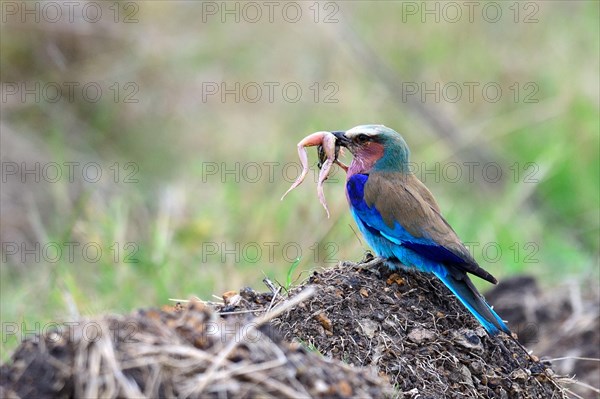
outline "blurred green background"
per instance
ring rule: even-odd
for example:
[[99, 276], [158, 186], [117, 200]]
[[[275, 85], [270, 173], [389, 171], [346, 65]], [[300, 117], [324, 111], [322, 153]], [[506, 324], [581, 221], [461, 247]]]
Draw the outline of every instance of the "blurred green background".
[[[28, 2], [34, 14], [27, 14], [22, 2], [2, 2], [1, 48], [2, 262], [0, 277], [2, 322], [32, 330], [77, 316], [168, 304], [170, 298], [211, 297], [247, 285], [261, 289], [264, 275], [285, 285], [289, 268], [297, 264], [291, 280], [298, 282], [311, 269], [333, 265], [339, 260], [360, 260], [366, 248], [358, 238], [343, 194], [343, 173], [339, 170], [324, 187], [332, 215], [328, 220], [316, 197], [316, 152], [310, 149], [311, 177], [281, 203], [280, 198], [298, 173], [296, 142], [313, 131], [346, 129], [364, 123], [382, 123], [402, 133], [412, 150], [415, 172], [435, 194], [447, 219], [464, 241], [471, 243], [475, 258], [498, 279], [521, 273], [537, 276], [549, 290], [570, 280], [598, 286], [600, 206], [599, 123], [599, 3], [595, 1], [560, 2], [525, 2], [475, 3], [471, 10], [459, 2], [347, 2], [243, 3], [154, 1], [150, 2], [76, 2], [72, 10], [45, 8], [46, 3]], [[20, 339], [3, 331], [2, 360]]]

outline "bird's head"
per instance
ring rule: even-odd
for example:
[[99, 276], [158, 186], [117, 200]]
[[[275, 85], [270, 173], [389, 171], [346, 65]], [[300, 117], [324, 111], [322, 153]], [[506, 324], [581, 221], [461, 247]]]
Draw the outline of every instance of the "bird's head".
[[382, 125], [360, 125], [346, 131], [340, 131], [332, 132], [340, 145], [348, 148], [354, 157], [348, 173], [349, 176], [356, 173], [368, 173], [373, 170], [376, 171], [391, 171], [408, 173], [409, 167], [409, 158], [410, 152], [406, 143], [400, 134], [392, 129]]

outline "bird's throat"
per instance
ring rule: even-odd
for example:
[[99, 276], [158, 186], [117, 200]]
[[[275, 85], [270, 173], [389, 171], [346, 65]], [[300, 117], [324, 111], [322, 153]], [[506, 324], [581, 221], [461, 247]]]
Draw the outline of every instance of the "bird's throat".
[[349, 178], [356, 174], [368, 174], [376, 163], [384, 156], [384, 147], [378, 143], [371, 143], [370, 145], [363, 148], [356, 152], [347, 172], [347, 177]]

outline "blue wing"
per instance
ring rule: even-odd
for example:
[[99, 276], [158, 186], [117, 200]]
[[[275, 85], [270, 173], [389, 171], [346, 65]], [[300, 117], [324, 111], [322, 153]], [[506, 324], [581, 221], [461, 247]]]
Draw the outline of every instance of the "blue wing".
[[[422, 237], [416, 237], [409, 233], [401, 224], [396, 221], [393, 228], [387, 225], [379, 211], [374, 207], [369, 207], [364, 198], [364, 189], [369, 176], [362, 174], [357, 174], [350, 177], [347, 183], [347, 193], [351, 208], [351, 211], [356, 221], [371, 235], [376, 236], [371, 238], [375, 238], [380, 237], [390, 241], [392, 243], [406, 248], [432, 262], [439, 263], [463, 263], [464, 260], [443, 246], [428, 238]], [[406, 257], [406, 253], [401, 253], [402, 257]], [[378, 248], [374, 247], [373, 249], [378, 253]], [[386, 256], [383, 254], [377, 254], [381, 256]], [[400, 261], [407, 260], [399, 258]], [[376, 244], [377, 247], [382, 247]]]

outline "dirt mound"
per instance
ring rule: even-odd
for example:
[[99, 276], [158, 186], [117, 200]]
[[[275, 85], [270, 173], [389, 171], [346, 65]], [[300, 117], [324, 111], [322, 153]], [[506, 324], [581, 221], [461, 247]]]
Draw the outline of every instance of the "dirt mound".
[[180, 397], [225, 398], [281, 397], [298, 398], [323, 397], [354, 397], [377, 398], [390, 396], [392, 392], [388, 382], [367, 369], [352, 368], [339, 361], [328, 360], [298, 344], [284, 342], [270, 329], [267, 323], [271, 316], [256, 318], [238, 316], [224, 320], [208, 307], [200, 303], [191, 303], [188, 307], [169, 311], [150, 310], [138, 312], [129, 316], [109, 316], [99, 319], [83, 321], [74, 327], [52, 333], [38, 339], [24, 342], [14, 354], [10, 362], [0, 368], [0, 397], [66, 398], [85, 397]]
[[397, 390], [397, 396], [403, 398], [565, 398], [563, 391], [549, 366], [529, 357], [514, 340], [507, 336], [489, 337], [478, 323], [458, 302], [442, 283], [426, 274], [401, 270], [392, 273], [385, 266], [367, 270], [345, 265], [312, 275], [307, 283], [317, 288], [315, 295], [275, 321], [280, 329], [289, 339], [295, 338], [324, 354], [356, 366], [376, 366], [381, 374], [386, 375]]
[[[248, 288], [223, 294], [223, 303], [194, 302], [171, 309], [140, 311], [127, 316], [109, 316], [85, 321], [23, 343], [0, 371], [0, 397], [43, 397], [164, 397], [168, 396], [207, 397], [316, 397], [479, 398], [565, 398], [567, 379], [556, 376], [549, 364], [525, 353], [515, 340], [507, 336], [489, 337], [478, 323], [437, 279], [423, 273], [401, 270], [393, 272], [382, 266], [368, 269], [355, 264], [346, 263], [314, 274], [286, 296], [282, 288], [267, 284], [272, 292], [260, 293]], [[512, 328], [520, 326], [525, 313], [506, 307], [498, 312], [507, 318], [509, 311], [517, 318]], [[523, 298], [517, 286], [508, 296]], [[503, 293], [502, 285], [494, 295]]]

